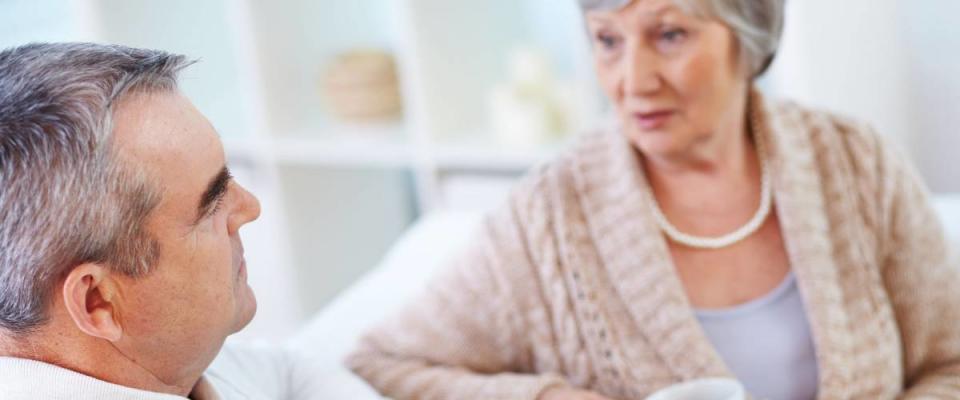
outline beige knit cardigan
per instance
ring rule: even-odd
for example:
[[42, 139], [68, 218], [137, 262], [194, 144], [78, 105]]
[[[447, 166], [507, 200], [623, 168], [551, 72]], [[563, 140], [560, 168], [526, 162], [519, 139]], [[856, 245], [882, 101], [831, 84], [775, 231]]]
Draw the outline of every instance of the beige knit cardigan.
[[[567, 385], [588, 389], [615, 399], [640, 399], [666, 385], [700, 377], [733, 376], [699, 326], [672, 264], [666, 242], [654, 222], [644, 188], [646, 184], [636, 152], [614, 128], [584, 138], [573, 150], [528, 176], [503, 208], [489, 217], [469, 247], [417, 300], [363, 338], [346, 364], [384, 395], [399, 399], [534, 399], [550, 385]], [[819, 399], [960, 398], [960, 269], [948, 259], [943, 230], [930, 204], [924, 185], [908, 164], [867, 128], [839, 117], [768, 100], [754, 93], [752, 103], [761, 116], [759, 132], [766, 137], [774, 184], [774, 200], [788, 254], [810, 321], [819, 369]]]

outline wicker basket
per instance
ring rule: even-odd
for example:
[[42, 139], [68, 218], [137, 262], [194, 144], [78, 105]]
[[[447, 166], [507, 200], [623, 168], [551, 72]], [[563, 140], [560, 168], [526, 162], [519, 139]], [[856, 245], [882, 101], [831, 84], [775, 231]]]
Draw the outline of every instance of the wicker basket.
[[321, 90], [331, 115], [342, 120], [354, 122], [380, 121], [399, 117], [402, 112], [402, 104], [394, 59], [390, 54], [380, 51], [358, 50], [341, 54], [330, 64], [324, 73], [321, 84]]

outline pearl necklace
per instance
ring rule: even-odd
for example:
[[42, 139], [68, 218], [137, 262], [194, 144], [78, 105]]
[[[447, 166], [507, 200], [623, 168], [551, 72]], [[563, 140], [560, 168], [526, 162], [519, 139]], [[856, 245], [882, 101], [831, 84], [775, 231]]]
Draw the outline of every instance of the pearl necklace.
[[759, 208], [753, 217], [744, 225], [734, 231], [724, 235], [715, 237], [707, 237], [691, 235], [682, 232], [669, 222], [657, 202], [649, 186], [647, 192], [655, 219], [661, 230], [674, 242], [694, 248], [709, 249], [717, 249], [726, 247], [741, 241], [756, 232], [762, 225], [768, 217], [772, 207], [772, 194], [770, 170], [765, 154], [765, 148], [762, 135], [754, 131], [756, 127], [755, 118], [751, 118], [751, 130], [754, 134], [755, 145], [761, 166], [761, 199]]

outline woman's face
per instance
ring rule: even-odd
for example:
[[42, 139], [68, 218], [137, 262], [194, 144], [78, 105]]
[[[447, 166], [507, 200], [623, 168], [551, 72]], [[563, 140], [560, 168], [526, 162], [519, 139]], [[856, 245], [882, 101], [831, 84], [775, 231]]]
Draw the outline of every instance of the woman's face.
[[736, 42], [730, 29], [719, 22], [699, 18], [684, 12], [669, 0], [634, 0], [631, 4], [617, 11], [588, 11], [585, 15], [593, 43], [593, 52], [600, 82], [605, 92], [614, 104], [621, 119], [624, 131], [632, 143], [644, 154], [668, 157], [685, 155], [701, 144], [716, 142], [716, 133], [742, 127], [748, 80], [739, 60]]

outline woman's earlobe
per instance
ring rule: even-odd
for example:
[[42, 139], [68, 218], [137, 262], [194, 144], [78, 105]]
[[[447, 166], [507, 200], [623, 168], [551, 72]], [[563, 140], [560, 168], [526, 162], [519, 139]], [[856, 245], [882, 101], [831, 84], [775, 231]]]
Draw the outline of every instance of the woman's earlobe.
[[96, 337], [113, 342], [118, 341], [122, 336], [123, 330], [119, 321], [118, 290], [116, 281], [112, 279], [110, 270], [100, 264], [86, 263], [73, 268], [65, 279], [62, 290], [64, 307], [79, 330], [90, 336]]

